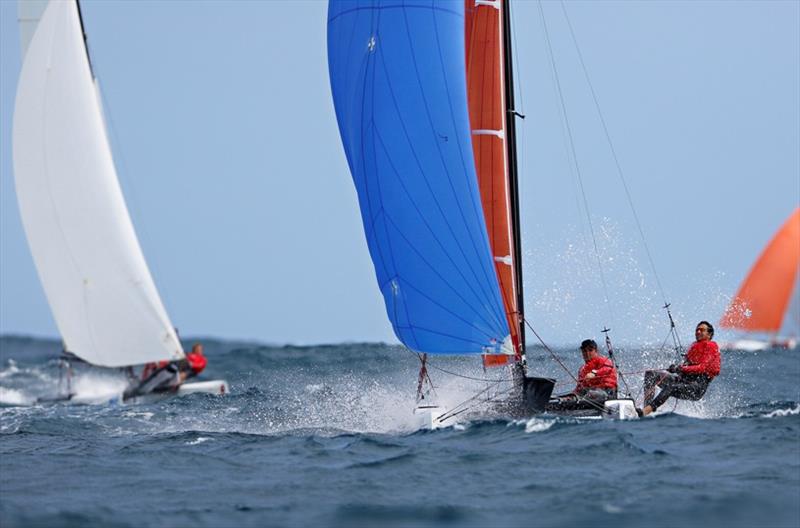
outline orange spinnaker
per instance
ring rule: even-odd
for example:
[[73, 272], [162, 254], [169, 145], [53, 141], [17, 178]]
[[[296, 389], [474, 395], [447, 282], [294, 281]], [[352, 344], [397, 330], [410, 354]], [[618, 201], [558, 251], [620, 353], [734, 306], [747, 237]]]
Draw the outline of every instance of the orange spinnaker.
[[778, 332], [790, 302], [790, 297], [796, 284], [800, 259], [800, 208], [797, 208], [779, 230], [764, 250], [746, 278], [720, 321], [720, 326], [748, 331]]
[[465, 0], [465, 27], [468, 100], [474, 157], [483, 209], [491, 248], [513, 344], [518, 356], [521, 351], [519, 332], [520, 322], [514, 268], [513, 240], [506, 140], [506, 127], [502, 11], [505, 7], [505, 0], [499, 2], [501, 9], [486, 4], [476, 5], [475, 0]]

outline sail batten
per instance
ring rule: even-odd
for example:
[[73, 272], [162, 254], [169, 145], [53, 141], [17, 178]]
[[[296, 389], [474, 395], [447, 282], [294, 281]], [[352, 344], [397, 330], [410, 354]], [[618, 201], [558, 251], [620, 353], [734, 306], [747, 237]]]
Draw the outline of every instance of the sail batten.
[[452, 354], [479, 353], [496, 348], [509, 333], [490, 250], [473, 162], [464, 70], [463, 5], [452, 3], [435, 5], [428, 1], [384, 1], [358, 2], [333, 0], [329, 3], [328, 38], [329, 69], [336, 113], [345, 153], [358, 195], [367, 242], [388, 317], [399, 340], [419, 352]]
[[49, 2], [33, 31], [25, 55], [18, 85], [13, 128], [13, 155], [16, 189], [22, 221], [34, 261], [52, 312], [67, 351], [92, 364], [111, 367], [124, 366], [183, 357], [181, 346], [156, 289], [135, 234], [116, 174], [95, 81], [91, 73], [77, 3], [72, 0]]

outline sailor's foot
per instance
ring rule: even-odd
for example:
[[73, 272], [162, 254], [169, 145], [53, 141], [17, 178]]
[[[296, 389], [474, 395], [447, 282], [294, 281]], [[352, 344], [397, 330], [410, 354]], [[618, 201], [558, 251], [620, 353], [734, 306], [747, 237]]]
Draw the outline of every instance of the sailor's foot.
[[636, 407], [635, 409], [638, 417], [642, 417], [643, 415], [643, 410], [640, 408]]
[[642, 416], [646, 416], [652, 413], [654, 410], [650, 405], [646, 405], [642, 410]]

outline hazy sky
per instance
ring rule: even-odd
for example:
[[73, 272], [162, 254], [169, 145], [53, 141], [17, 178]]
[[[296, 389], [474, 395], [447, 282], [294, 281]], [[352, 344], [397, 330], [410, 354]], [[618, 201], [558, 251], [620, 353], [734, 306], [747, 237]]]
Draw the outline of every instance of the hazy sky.
[[[603, 265], [598, 267], [580, 202], [537, 1], [514, 2], [518, 106], [526, 115], [520, 136], [526, 312], [548, 342], [572, 343], [610, 324], [618, 341], [660, 340], [668, 329], [660, 306], [665, 296], [672, 302], [685, 339], [698, 319], [716, 320], [764, 244], [800, 201], [800, 1], [605, 2], [567, 1], [566, 8], [666, 294], [658, 291], [558, 2], [544, 2], [542, 7]], [[171, 319], [183, 334], [287, 343], [394, 340], [375, 281], [332, 106], [326, 60], [326, 1], [88, 1], [81, 5], [93, 64], [100, 81], [115, 159], [134, 225]], [[0, 333], [58, 336], [25, 241], [14, 193], [10, 135], [20, 59], [15, 1], [0, 0]], [[608, 283], [609, 303], [603, 300], [599, 268]]]

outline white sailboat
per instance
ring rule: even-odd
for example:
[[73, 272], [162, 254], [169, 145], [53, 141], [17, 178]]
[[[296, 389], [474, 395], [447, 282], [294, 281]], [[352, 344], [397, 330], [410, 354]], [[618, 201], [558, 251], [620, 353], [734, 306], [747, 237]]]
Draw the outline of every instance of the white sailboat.
[[[13, 156], [16, 192], [25, 233], [43, 287], [66, 351], [94, 366], [123, 367], [161, 361], [183, 360], [183, 348], [161, 300], [141, 250], [119, 183], [106, 131], [97, 83], [93, 74], [77, 1], [22, 0], [19, 5], [20, 31], [23, 62], [18, 85], [13, 127]], [[193, 392], [200, 388], [205, 392], [227, 393], [227, 382], [182, 385], [181, 391]]]
[[721, 343], [723, 349], [753, 352], [774, 348], [793, 349], [797, 347], [800, 330], [800, 292], [798, 288], [800, 272], [800, 208], [795, 208], [764, 249], [745, 278], [720, 320], [720, 326], [740, 333], [739, 339]]

